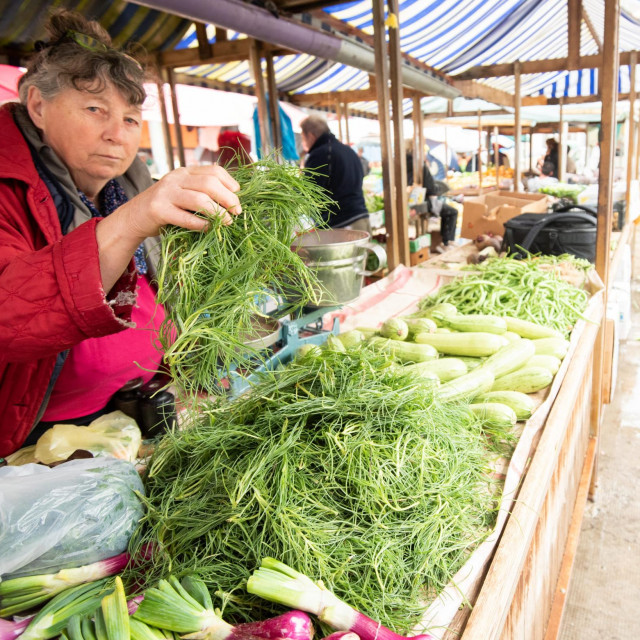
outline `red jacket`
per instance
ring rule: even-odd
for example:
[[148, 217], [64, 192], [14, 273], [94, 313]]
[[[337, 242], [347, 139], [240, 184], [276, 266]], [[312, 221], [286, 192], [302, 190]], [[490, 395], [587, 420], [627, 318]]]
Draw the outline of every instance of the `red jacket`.
[[[19, 448], [29, 434], [44, 398], [54, 367], [57, 354], [88, 338], [111, 334], [125, 329], [131, 317], [132, 304], [117, 306], [113, 304], [116, 294], [125, 290], [135, 292], [136, 275], [131, 267], [121, 278], [106, 299], [102, 288], [95, 228], [100, 219], [91, 219], [63, 237], [56, 208], [50, 193], [35, 168], [28, 146], [13, 119], [11, 105], [0, 109], [0, 456], [6, 456]], [[135, 296], [119, 296], [131, 300]]]

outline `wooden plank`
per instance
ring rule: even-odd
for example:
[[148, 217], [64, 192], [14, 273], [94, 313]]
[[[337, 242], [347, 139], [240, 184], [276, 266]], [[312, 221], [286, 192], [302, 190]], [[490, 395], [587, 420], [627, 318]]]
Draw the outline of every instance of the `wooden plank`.
[[342, 105], [339, 96], [334, 95], [334, 100], [335, 112], [337, 116], [338, 126], [338, 139], [342, 142], [344, 142], [343, 132], [342, 115]]
[[196, 22], [195, 25], [198, 44], [198, 53], [201, 60], [209, 58], [212, 56], [212, 52], [211, 45], [208, 40], [207, 29], [205, 24], [200, 22]]
[[258, 119], [260, 135], [261, 139], [260, 150], [262, 157], [267, 156], [271, 151], [268, 121], [268, 108], [261, 62], [261, 46], [259, 42], [252, 40], [250, 51], [250, 67], [255, 85], [255, 91], [257, 99]]
[[507, 92], [470, 80], [463, 80], [459, 81], [454, 81], [453, 85], [461, 91], [464, 97], [471, 99], [481, 99], [499, 105], [509, 107], [513, 107], [514, 101], [513, 96]]
[[558, 134], [559, 132], [558, 157], [558, 177], [559, 181], [564, 182], [565, 180], [565, 175], [567, 151], [567, 133], [565, 133], [564, 110], [564, 101], [561, 101], [560, 106], [559, 113]]
[[180, 166], [185, 168], [186, 162], [182, 132], [177, 98], [177, 94], [175, 88], [175, 81], [172, 68], [167, 68], [165, 71], [167, 80], [170, 86], [170, 91], [174, 120], [174, 130], [176, 141]]
[[[575, 456], [583, 457], [588, 437], [590, 396], [592, 374], [591, 361], [597, 328], [603, 309], [600, 305], [593, 323], [586, 323], [557, 397], [550, 411], [540, 438], [485, 580], [466, 625], [461, 640], [542, 640], [561, 558], [561, 551], [569, 526], [570, 513], [566, 509], [566, 499], [573, 500], [579, 482], [573, 475], [575, 466], [579, 477], [580, 466], [575, 464]], [[548, 554], [558, 552], [556, 557], [550, 558]]]
[[[593, 24], [587, 11], [583, 11], [582, 16], [589, 31], [598, 48], [598, 51], [602, 51], [603, 46], [599, 35], [596, 30]], [[622, 62], [621, 62], [621, 64], [627, 64]]]
[[395, 177], [391, 167], [393, 159], [391, 144], [391, 128], [389, 110], [389, 64], [387, 50], [385, 23], [385, 5], [384, 0], [372, 0], [372, 14], [374, 30], [374, 42], [376, 89], [380, 130], [381, 160], [385, 217], [387, 221], [387, 239], [386, 248], [389, 270], [393, 270], [400, 264], [399, 247], [393, 222], [397, 214], [396, 200], [393, 196], [395, 189]]
[[[598, 200], [598, 219], [595, 267], [604, 285], [605, 309], [609, 280], [610, 244], [612, 221], [612, 206], [615, 148], [616, 112], [618, 73], [618, 54], [620, 5], [619, 0], [611, 0], [605, 4], [605, 45], [603, 49], [603, 66], [600, 75], [602, 99], [600, 141], [599, 185]], [[598, 436], [602, 417], [602, 388], [604, 333], [602, 327], [599, 332], [594, 359], [594, 375], [593, 398], [591, 416], [591, 429], [593, 435]], [[597, 480], [597, 457], [591, 487], [591, 492], [595, 494], [595, 484]]]
[[[522, 74], [543, 73], [558, 71], [598, 68], [602, 65], [602, 54], [582, 56], [574, 66], [567, 58], [561, 58], [544, 60], [520, 61]], [[514, 75], [514, 63], [498, 63], [496, 64], [472, 67], [455, 76], [455, 81], [497, 77]], [[631, 52], [627, 51], [618, 54], [620, 65], [628, 65]], [[607, 35], [607, 43], [611, 36]]]
[[629, 114], [628, 121], [627, 165], [626, 211], [630, 213], [631, 195], [631, 183], [634, 178], [635, 142], [636, 139], [634, 127], [635, 115], [635, 104], [636, 94], [635, 90], [636, 78], [637, 56], [634, 51], [631, 59], [630, 68]]
[[418, 169], [422, 167], [424, 160], [423, 156], [424, 146], [423, 142], [421, 147], [420, 134], [423, 122], [420, 103], [420, 96], [416, 95], [412, 98], [413, 108], [412, 112], [413, 128], [413, 184], [422, 185], [422, 171]]
[[597, 447], [598, 439], [592, 436], [589, 440], [587, 451], [582, 469], [578, 491], [573, 511], [570, 528], [552, 606], [544, 640], [557, 640], [560, 630], [574, 562], [578, 546], [580, 531], [586, 506]]
[[[170, 127], [168, 119], [164, 89], [164, 81], [158, 80], [157, 85], [160, 111], [161, 113], [163, 138], [165, 150], [168, 169], [170, 171], [175, 168], [173, 152], [173, 148], [170, 131]], [[158, 71], [157, 75], [160, 80], [162, 77], [162, 72]]]
[[521, 92], [521, 81], [520, 66], [517, 62], [515, 66], [514, 87], [514, 131], [515, 149], [514, 172], [514, 191], [520, 191], [522, 169], [521, 154], [522, 143], [521, 112], [521, 103], [522, 99]]
[[482, 111], [478, 110], [477, 114], [478, 122], [478, 147], [476, 167], [475, 168], [478, 172], [478, 187], [481, 191], [482, 187], [482, 160], [481, 156], [482, 152]]
[[403, 61], [401, 53], [399, 14], [399, 0], [387, 0], [388, 15], [396, 18], [395, 22], [389, 20], [389, 47], [392, 115], [393, 119], [394, 149], [394, 156], [393, 167], [395, 174], [395, 190], [396, 214], [393, 220], [398, 248], [398, 258], [401, 264], [410, 266], [410, 254], [408, 224], [407, 182], [406, 159], [404, 136], [403, 94], [402, 85], [402, 69]]
[[606, 318], [604, 322], [603, 347], [603, 362], [602, 366], [603, 370], [602, 379], [602, 404], [605, 405], [611, 403], [612, 392], [613, 370], [613, 360], [615, 344], [615, 324], [614, 320], [610, 318]]
[[568, 43], [568, 61], [574, 66], [578, 64], [580, 53], [581, 24], [582, 4], [582, 0], [568, 0], [568, 23], [567, 27]]

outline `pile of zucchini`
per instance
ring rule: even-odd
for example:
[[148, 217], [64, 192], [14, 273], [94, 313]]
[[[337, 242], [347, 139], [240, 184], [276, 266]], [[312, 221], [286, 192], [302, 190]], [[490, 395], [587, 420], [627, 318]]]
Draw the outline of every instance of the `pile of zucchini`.
[[406, 372], [410, 372], [420, 379], [437, 386], [437, 394], [442, 401], [468, 400], [472, 410], [478, 414], [487, 425], [504, 426], [530, 417], [536, 405], [535, 399], [529, 395], [542, 390], [550, 385], [568, 350], [569, 342], [555, 329], [517, 318], [492, 315], [466, 315], [458, 313], [456, 307], [448, 303], [442, 303], [411, 316], [390, 318], [378, 330], [360, 327], [339, 336], [340, 341], [347, 347], [365, 341], [375, 349], [387, 354]]

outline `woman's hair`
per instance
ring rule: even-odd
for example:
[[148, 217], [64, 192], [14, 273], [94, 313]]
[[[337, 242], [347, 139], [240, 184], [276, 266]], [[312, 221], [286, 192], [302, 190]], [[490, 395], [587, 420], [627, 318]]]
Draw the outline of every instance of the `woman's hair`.
[[304, 119], [300, 124], [301, 129], [303, 133], [313, 135], [316, 139], [325, 133], [329, 132], [329, 127], [326, 120], [319, 116], [311, 115]]
[[128, 54], [113, 47], [109, 33], [97, 22], [88, 20], [76, 12], [62, 9], [54, 11], [46, 25], [49, 41], [36, 43], [36, 51], [19, 83], [19, 95], [21, 103], [26, 105], [29, 86], [37, 87], [45, 100], [50, 100], [63, 90], [70, 88], [98, 93], [104, 89], [107, 83], [111, 83], [131, 105], [141, 106], [146, 96], [144, 88], [145, 73], [141, 65]]
[[558, 143], [555, 138], [549, 138], [545, 141], [547, 146], [550, 151], [553, 151], [558, 149]]

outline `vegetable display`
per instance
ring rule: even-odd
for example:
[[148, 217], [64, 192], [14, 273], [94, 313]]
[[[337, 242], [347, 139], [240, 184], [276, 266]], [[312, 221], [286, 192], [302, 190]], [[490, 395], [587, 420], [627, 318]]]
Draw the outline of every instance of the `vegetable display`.
[[588, 292], [569, 283], [556, 273], [567, 266], [573, 270], [584, 273], [591, 267], [590, 263], [568, 255], [558, 256], [542, 256], [519, 260], [508, 258], [492, 258], [472, 267], [474, 273], [468, 274], [443, 286], [433, 295], [422, 300], [419, 305], [426, 317], [432, 317], [433, 308], [443, 303], [453, 304], [459, 314], [490, 314], [504, 317], [507, 322], [507, 330], [514, 331], [509, 325], [509, 317], [533, 322], [546, 329], [546, 337], [552, 334], [566, 336], [584, 312], [588, 299]]
[[232, 403], [218, 401], [208, 406], [201, 418], [183, 432], [166, 434], [150, 462], [147, 480], [147, 512], [142, 526], [134, 537], [133, 548], [152, 540], [158, 545], [152, 567], [140, 578], [149, 582], [163, 576], [196, 571], [222, 599], [224, 615], [234, 622], [277, 612], [269, 604], [241, 592], [251, 571], [265, 556], [276, 557], [302, 573], [320, 578], [326, 587], [360, 611], [394, 631], [406, 634], [423, 615], [426, 600], [444, 587], [475, 546], [488, 535], [496, 514], [498, 495], [488, 489], [495, 481], [488, 472], [490, 462], [509, 435], [498, 431], [489, 438], [465, 402], [440, 402], [430, 385], [392, 365], [391, 356], [360, 344], [341, 352], [325, 348], [295, 359], [289, 366], [266, 375], [263, 381]]
[[301, 229], [320, 223], [320, 213], [329, 202], [322, 189], [293, 166], [267, 159], [238, 168], [233, 175], [242, 187], [238, 193], [243, 209], [230, 225], [224, 225], [219, 217], [211, 218], [207, 232], [195, 232], [172, 226], [165, 227], [162, 234], [162, 258], [158, 276], [158, 301], [166, 307], [167, 315], [161, 329], [160, 341], [174, 382], [189, 392], [204, 390], [210, 394], [221, 392], [219, 384], [232, 368], [245, 363], [258, 352], [244, 344], [256, 338], [256, 319], [264, 316], [263, 305], [267, 296], [287, 299], [282, 315], [313, 302], [320, 285], [299, 256], [290, 250], [290, 243]]

